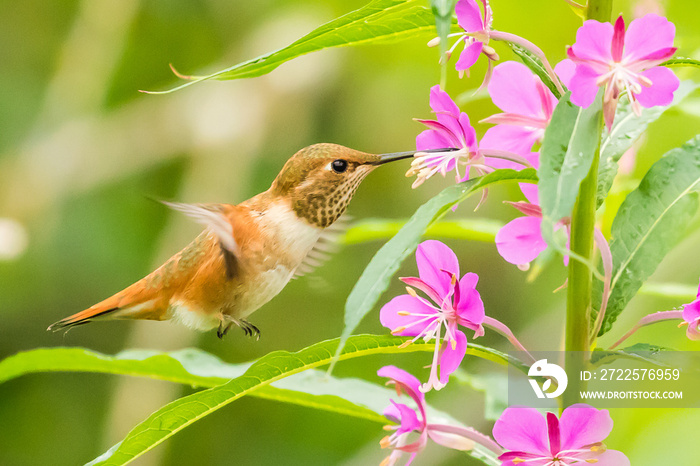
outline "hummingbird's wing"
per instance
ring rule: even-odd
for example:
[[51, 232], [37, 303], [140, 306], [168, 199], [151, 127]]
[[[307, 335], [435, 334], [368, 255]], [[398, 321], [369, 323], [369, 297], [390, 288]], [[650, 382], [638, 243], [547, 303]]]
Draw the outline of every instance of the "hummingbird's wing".
[[330, 226], [324, 229], [316, 243], [295, 271], [294, 278], [303, 276], [312, 272], [329, 260], [333, 253], [337, 252], [340, 246], [343, 237], [350, 224], [352, 217], [348, 215], [343, 215]]
[[224, 248], [236, 255], [240, 252], [233, 235], [233, 227], [225, 214], [226, 205], [222, 204], [197, 204], [181, 203], [161, 201], [167, 206], [188, 216], [198, 223], [209, 228], [216, 234]]
[[232, 207], [225, 204], [196, 204], [169, 202], [161, 201], [167, 206], [188, 216], [198, 223], [210, 229], [218, 237], [226, 268], [227, 279], [231, 279], [235, 276], [238, 262], [239, 248], [233, 235], [233, 226], [227, 215], [227, 207]]

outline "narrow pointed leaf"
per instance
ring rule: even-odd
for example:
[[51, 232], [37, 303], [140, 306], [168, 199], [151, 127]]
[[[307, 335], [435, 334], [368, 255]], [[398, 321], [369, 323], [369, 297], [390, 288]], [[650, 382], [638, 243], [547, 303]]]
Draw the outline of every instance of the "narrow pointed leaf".
[[495, 171], [485, 176], [473, 179], [447, 188], [420, 207], [400, 231], [377, 252], [364, 271], [348, 297], [345, 307], [345, 326], [341, 336], [341, 344], [338, 351], [343, 348], [343, 344], [357, 327], [361, 321], [374, 307], [381, 296], [389, 285], [391, 277], [395, 274], [403, 260], [416, 248], [427, 228], [432, 225], [454, 206], [472, 194], [488, 187], [505, 182], [537, 182], [535, 169], [527, 169], [520, 171], [504, 169]]
[[543, 216], [543, 236], [551, 245], [553, 226], [559, 221], [570, 216], [577, 198], [581, 182], [589, 172], [594, 155], [600, 140], [600, 126], [602, 111], [602, 96], [600, 92], [594, 102], [586, 109], [579, 108], [570, 102], [570, 93], [566, 93], [559, 101], [553, 113], [551, 121], [546, 130], [541, 150], [538, 187]]
[[[688, 225], [697, 212], [698, 204], [697, 192], [700, 187], [700, 135], [681, 147], [671, 150], [652, 166], [641, 182], [638, 188], [629, 194], [621, 206], [613, 222], [610, 247], [613, 258], [613, 272], [610, 297], [604, 321], [599, 335], [606, 333], [644, 282], [655, 270], [665, 256], [682, 238]], [[596, 282], [598, 297], [602, 288], [601, 282]]]
[[[547, 72], [541, 60], [529, 51], [518, 45], [510, 42], [506, 42], [512, 50], [531, 71], [540, 78], [540, 79], [554, 95], [557, 99], [561, 98], [561, 94], [557, 88], [551, 77]], [[563, 86], [565, 91], [566, 89], [562, 83], [562, 88]]]
[[[114, 356], [105, 355], [82, 348], [41, 348], [16, 354], [0, 362], [0, 383], [28, 374], [54, 372], [81, 372], [115, 374], [150, 378], [184, 384], [189, 386], [209, 388], [224, 384], [229, 380], [242, 375], [250, 367], [251, 363], [235, 364], [225, 363], [216, 357], [199, 349], [190, 348], [167, 353], [149, 350], [126, 350]], [[300, 405], [379, 422], [386, 422], [380, 411], [371, 410], [360, 404], [347, 402], [347, 396], [328, 396], [343, 393], [339, 379], [324, 378], [324, 383], [320, 388], [330, 388], [332, 391], [315, 390], [312, 394], [307, 385], [308, 379], [295, 381], [293, 377], [285, 380], [286, 384], [279, 386], [265, 386], [249, 394], [255, 397]]]
[[164, 93], [172, 92], [202, 81], [212, 79], [227, 80], [256, 77], [270, 72], [285, 62], [306, 54], [328, 48], [375, 43], [389, 43], [435, 35], [435, 23], [433, 15], [424, 0], [374, 0], [365, 6], [324, 24], [288, 46], [206, 76], [198, 77]]
[[[678, 352], [672, 349], [644, 343], [639, 343], [623, 349], [613, 351], [597, 349], [591, 353], [591, 364], [596, 367], [609, 364], [620, 358], [641, 361], [653, 364], [658, 366], [679, 367], [678, 365], [671, 365], [669, 359], [677, 359]], [[670, 358], [663, 352], [670, 352]]]
[[[503, 226], [502, 222], [484, 218], [482, 219], [463, 219], [452, 221], [445, 221], [435, 222], [424, 231], [427, 236], [494, 243], [496, 232]], [[348, 245], [391, 238], [406, 224], [408, 220], [366, 219], [355, 224], [347, 230], [341, 242]]]
[[[339, 338], [316, 344], [294, 353], [283, 351], [273, 352], [256, 361], [244, 374], [218, 386], [189, 395], [166, 405], [137, 426], [115, 447], [93, 464], [106, 465], [119, 465], [128, 464], [183, 429], [239, 398], [251, 394], [265, 386], [302, 372], [329, 364], [339, 343]], [[349, 339], [339, 359], [347, 359], [383, 353], [406, 353], [422, 351], [431, 352], [435, 346], [420, 341], [406, 347], [400, 347], [408, 338], [389, 336], [359, 335]], [[500, 364], [514, 364], [524, 373], [528, 368], [522, 363], [501, 352], [471, 343], [467, 350], [468, 354], [494, 361]], [[475, 452], [483, 456], [483, 451]]]
[[597, 202], [598, 208], [602, 204], [611, 188], [618, 169], [618, 161], [622, 156], [647, 129], [649, 125], [658, 119], [668, 109], [678, 104], [688, 95], [700, 87], [700, 85], [691, 81], [683, 81], [674, 95], [673, 103], [665, 107], [657, 106], [649, 108], [643, 108], [640, 116], [635, 115], [627, 99], [621, 99], [616, 114], [614, 123], [610, 131], [605, 130], [601, 142], [601, 153], [598, 177]]
[[659, 65], [660, 66], [689, 66], [700, 67], [700, 60], [693, 59], [689, 58], [679, 57], [674, 57]]

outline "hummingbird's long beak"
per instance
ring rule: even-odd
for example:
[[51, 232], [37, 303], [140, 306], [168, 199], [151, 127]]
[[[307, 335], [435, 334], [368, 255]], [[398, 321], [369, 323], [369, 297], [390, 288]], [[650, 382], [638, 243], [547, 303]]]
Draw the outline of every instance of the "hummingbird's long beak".
[[383, 154], [378, 155], [379, 160], [373, 164], [379, 165], [394, 161], [412, 157], [419, 152], [424, 153], [445, 152], [455, 151], [459, 149], [453, 148], [446, 148], [442, 149], [433, 149], [418, 151], [411, 151], [399, 152]]

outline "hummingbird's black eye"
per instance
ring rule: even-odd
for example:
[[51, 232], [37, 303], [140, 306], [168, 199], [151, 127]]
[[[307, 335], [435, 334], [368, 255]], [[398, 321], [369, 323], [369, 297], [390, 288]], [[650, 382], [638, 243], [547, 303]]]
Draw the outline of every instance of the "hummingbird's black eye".
[[342, 173], [346, 171], [348, 166], [348, 165], [347, 161], [340, 159], [334, 160], [331, 164], [332, 169], [337, 173]]

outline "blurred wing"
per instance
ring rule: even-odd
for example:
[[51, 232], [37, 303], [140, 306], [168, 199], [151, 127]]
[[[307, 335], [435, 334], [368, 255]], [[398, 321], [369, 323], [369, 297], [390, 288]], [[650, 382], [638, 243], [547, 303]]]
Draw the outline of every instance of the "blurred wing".
[[319, 267], [329, 260], [333, 253], [337, 252], [340, 247], [340, 241], [348, 228], [352, 217], [344, 215], [330, 226], [325, 229], [314, 246], [304, 259], [295, 272], [294, 278], [303, 276], [314, 271], [318, 267]]
[[198, 223], [208, 228], [217, 236], [226, 268], [226, 274], [228, 279], [232, 279], [236, 274], [238, 262], [237, 257], [239, 249], [233, 235], [233, 227], [231, 223], [224, 213], [225, 206], [220, 204], [192, 204], [168, 202], [163, 201], [164, 204], [172, 209], [183, 213]]
[[167, 206], [188, 216], [198, 223], [211, 229], [216, 235], [224, 248], [234, 254], [238, 254], [239, 250], [237, 245], [233, 236], [233, 227], [223, 212], [224, 206], [220, 204], [196, 204], [180, 203], [161, 201]]

